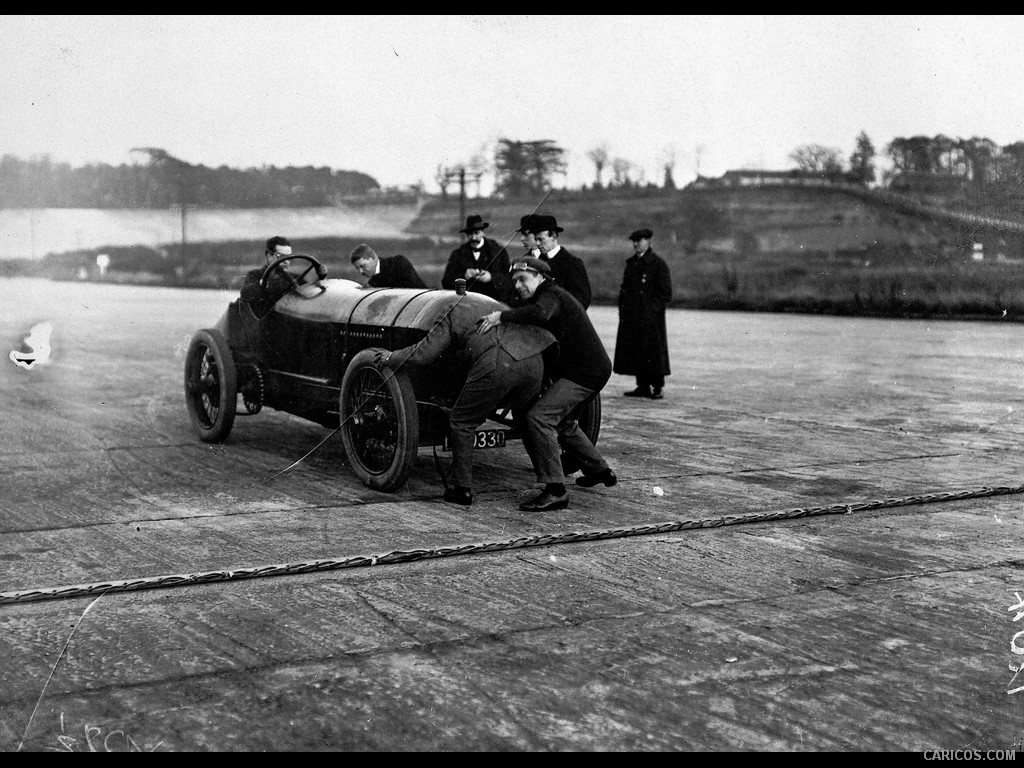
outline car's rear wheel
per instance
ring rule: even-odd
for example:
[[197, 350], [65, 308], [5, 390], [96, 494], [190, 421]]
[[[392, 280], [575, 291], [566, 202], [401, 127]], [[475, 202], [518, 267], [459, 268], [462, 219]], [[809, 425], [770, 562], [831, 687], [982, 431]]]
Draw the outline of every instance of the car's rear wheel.
[[405, 483], [416, 458], [419, 442], [419, 417], [412, 383], [404, 371], [377, 370], [373, 364], [375, 348], [358, 352], [348, 366], [342, 379], [340, 399], [341, 433], [347, 458], [353, 470], [363, 483], [376, 490], [393, 491]]
[[186, 354], [184, 374], [184, 385], [186, 406], [193, 428], [204, 442], [219, 442], [225, 439], [231, 431], [235, 417], [237, 398], [237, 382], [236, 369], [230, 348], [220, 331], [212, 329], [204, 329], [196, 332], [191, 340]]
[[[600, 394], [598, 393], [582, 408], [577, 417], [578, 427], [587, 437], [593, 445], [597, 445], [601, 425], [602, 413]], [[563, 452], [561, 460], [564, 475], [571, 475], [581, 469], [579, 463], [573, 458]]]

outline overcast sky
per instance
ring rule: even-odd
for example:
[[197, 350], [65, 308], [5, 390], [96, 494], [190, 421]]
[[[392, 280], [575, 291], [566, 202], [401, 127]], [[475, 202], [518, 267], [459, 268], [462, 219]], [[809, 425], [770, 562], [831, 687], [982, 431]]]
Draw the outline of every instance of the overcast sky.
[[1024, 16], [18, 16], [0, 16], [0, 153], [27, 159], [40, 153], [70, 164], [142, 162], [132, 147], [159, 147], [190, 163], [239, 167], [310, 165], [366, 172], [386, 186], [423, 182], [433, 191], [436, 168], [492, 154], [496, 139], [551, 139], [567, 151], [568, 175], [556, 185], [590, 183], [595, 173], [587, 152], [603, 142], [611, 154], [644, 169], [647, 180], [661, 183], [664, 161], [673, 159], [677, 184], [737, 168], [785, 169], [796, 146], [813, 143], [838, 148], [847, 159], [863, 129], [881, 154], [892, 137], [917, 135], [982, 136], [1003, 145], [1024, 139]]

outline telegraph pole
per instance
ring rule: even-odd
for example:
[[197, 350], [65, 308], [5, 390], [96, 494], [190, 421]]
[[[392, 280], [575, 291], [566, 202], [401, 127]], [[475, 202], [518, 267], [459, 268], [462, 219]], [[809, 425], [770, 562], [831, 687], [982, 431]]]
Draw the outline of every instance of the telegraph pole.
[[459, 197], [460, 205], [460, 217], [459, 219], [460, 225], [464, 225], [466, 218], [465, 207], [466, 209], [465, 178], [465, 167], [463, 166], [459, 168], [459, 185], [460, 193]]

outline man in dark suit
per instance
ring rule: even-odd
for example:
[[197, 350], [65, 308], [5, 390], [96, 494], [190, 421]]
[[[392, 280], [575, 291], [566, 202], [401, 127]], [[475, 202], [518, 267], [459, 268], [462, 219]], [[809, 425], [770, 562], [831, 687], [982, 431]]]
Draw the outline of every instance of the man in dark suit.
[[577, 299], [585, 309], [589, 307], [591, 300], [591, 288], [589, 278], [583, 261], [558, 244], [558, 234], [565, 230], [558, 226], [556, 217], [548, 215], [535, 215], [529, 225], [532, 230], [541, 251], [540, 258], [548, 263], [553, 280]]
[[539, 258], [541, 257], [541, 252], [536, 240], [532, 227], [536, 218], [536, 214], [530, 214], [521, 217], [519, 230], [517, 230], [521, 236], [521, 243], [525, 251], [524, 256]]
[[480, 215], [469, 215], [465, 227], [459, 231], [467, 236], [465, 243], [451, 252], [441, 282], [442, 289], [454, 290], [456, 279], [466, 279], [467, 290], [484, 294], [508, 304], [513, 295], [509, 267], [509, 258], [505, 249], [495, 240], [485, 237], [484, 232], [489, 225]]
[[350, 255], [353, 266], [368, 280], [367, 284], [371, 287], [380, 288], [423, 288], [427, 287], [407, 258], [401, 254], [381, 259], [369, 245], [362, 243], [354, 248]]
[[633, 231], [629, 237], [633, 245], [634, 254], [626, 262], [618, 299], [619, 321], [614, 358], [614, 373], [636, 376], [637, 388], [624, 394], [629, 397], [647, 397], [653, 399], [663, 399], [664, 377], [670, 373], [669, 354], [666, 325], [666, 308], [672, 296], [672, 285], [669, 267], [651, 248], [652, 230], [645, 228]]

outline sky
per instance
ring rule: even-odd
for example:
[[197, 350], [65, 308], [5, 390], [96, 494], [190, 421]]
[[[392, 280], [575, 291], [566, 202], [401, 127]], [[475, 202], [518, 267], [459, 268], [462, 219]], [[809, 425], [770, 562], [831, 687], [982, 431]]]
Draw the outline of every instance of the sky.
[[739, 168], [781, 170], [793, 167], [789, 154], [806, 143], [833, 147], [848, 159], [862, 130], [880, 155], [895, 136], [987, 137], [1001, 146], [1024, 139], [1024, 16], [767, 16], [543, 15], [319, 16], [68, 16], [0, 15], [0, 153], [26, 159], [40, 155], [71, 164], [144, 162], [148, 157], [131, 149], [156, 146], [187, 162], [213, 167], [312, 166], [366, 172], [385, 187], [421, 183], [434, 192], [437, 169], [492, 156], [497, 139], [552, 140], [566, 151], [567, 171], [554, 185], [576, 187], [596, 179], [589, 152], [599, 146], [632, 165], [633, 177], [660, 184], [668, 163], [677, 184]]

